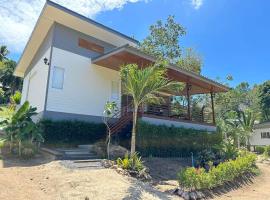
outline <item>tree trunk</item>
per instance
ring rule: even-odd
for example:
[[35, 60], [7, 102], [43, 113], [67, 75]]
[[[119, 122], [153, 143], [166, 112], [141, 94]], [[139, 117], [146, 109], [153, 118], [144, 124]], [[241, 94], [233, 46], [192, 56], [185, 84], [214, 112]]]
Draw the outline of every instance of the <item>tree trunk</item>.
[[23, 155], [22, 154], [21, 149], [22, 144], [21, 146], [21, 141], [19, 139], [19, 156]]
[[237, 142], [238, 150], [240, 147], [240, 138], [238, 134], [237, 136]]
[[134, 104], [133, 119], [132, 133], [131, 144], [131, 155], [135, 153], [136, 143], [136, 132], [137, 118], [138, 106], [135, 106]]
[[109, 128], [108, 127], [108, 132], [107, 145], [107, 158], [109, 161], [110, 157], [110, 144], [111, 136], [111, 132]]

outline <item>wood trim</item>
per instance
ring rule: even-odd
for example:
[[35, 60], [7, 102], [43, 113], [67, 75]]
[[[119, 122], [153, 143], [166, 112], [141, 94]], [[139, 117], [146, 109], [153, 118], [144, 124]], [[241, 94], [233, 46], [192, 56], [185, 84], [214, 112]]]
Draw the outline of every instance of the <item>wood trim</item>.
[[81, 38], [79, 38], [78, 41], [78, 45], [83, 48], [103, 54], [104, 52], [104, 47], [101, 46], [93, 42], [91, 42]]
[[208, 126], [216, 127], [216, 125], [211, 123], [195, 122], [196, 121], [185, 120], [173, 118], [161, 116], [154, 115], [148, 114], [142, 114], [142, 117], [147, 117], [152, 118], [165, 120], [172, 121], [187, 123], [196, 124]]
[[216, 124], [215, 115], [214, 101], [214, 96], [213, 92], [209, 93], [211, 94], [211, 100], [212, 112], [212, 116], [213, 124]]

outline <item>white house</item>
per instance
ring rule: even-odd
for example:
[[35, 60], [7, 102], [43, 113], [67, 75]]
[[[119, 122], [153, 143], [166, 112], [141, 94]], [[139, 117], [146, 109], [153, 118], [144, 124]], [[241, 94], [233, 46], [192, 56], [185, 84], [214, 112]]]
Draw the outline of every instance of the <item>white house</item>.
[[250, 144], [253, 146], [261, 146], [270, 145], [270, 122], [266, 122], [259, 124], [255, 125], [253, 134], [252, 135], [250, 139]]
[[[24, 77], [22, 97], [22, 102], [29, 101], [32, 106], [36, 107], [39, 114], [37, 118], [49, 118], [53, 120], [82, 120], [94, 122], [101, 122], [104, 105], [108, 101], [116, 101], [119, 108], [127, 107], [129, 98], [121, 94], [121, 85], [119, 73], [119, 69], [123, 64], [132, 63], [136, 63], [144, 67], [155, 62], [155, 58], [144, 53], [137, 49], [138, 41], [117, 31], [96, 22], [57, 4], [47, 0], [43, 9], [15, 70], [14, 76]], [[150, 123], [182, 126], [199, 129], [215, 130], [214, 105], [213, 103], [214, 93], [225, 92], [229, 89], [223, 85], [204, 77], [182, 69], [173, 65], [168, 65], [168, 74], [169, 78], [186, 83], [186, 87], [181, 94], [162, 93], [167, 100], [167, 104], [161, 105], [145, 105], [144, 110], [140, 117]], [[211, 94], [212, 100], [212, 110], [199, 113], [193, 113], [189, 100], [190, 96], [195, 94]], [[184, 113], [176, 115], [172, 113], [170, 109], [171, 95], [182, 95], [187, 97], [188, 102], [186, 107], [181, 107]], [[123, 120], [127, 117], [124, 115], [118, 117], [118, 127], [124, 126]], [[139, 27], [139, 23], [134, 25]]]

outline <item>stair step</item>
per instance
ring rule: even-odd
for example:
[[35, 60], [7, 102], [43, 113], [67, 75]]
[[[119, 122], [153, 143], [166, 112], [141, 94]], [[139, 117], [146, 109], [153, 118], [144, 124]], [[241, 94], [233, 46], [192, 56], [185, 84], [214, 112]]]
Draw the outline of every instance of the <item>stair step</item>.
[[87, 144], [85, 145], [78, 145], [78, 148], [83, 149], [89, 149], [93, 148], [93, 145]]
[[101, 159], [90, 159], [88, 160], [77, 160], [73, 162], [76, 163], [84, 163], [89, 162], [87, 163], [92, 162], [100, 162], [103, 160]]
[[64, 156], [60, 159], [65, 160], [84, 160], [95, 159], [98, 157], [90, 156]]
[[95, 153], [87, 151], [88, 152], [78, 151], [72, 151], [68, 152], [64, 152], [65, 155], [95, 155]]

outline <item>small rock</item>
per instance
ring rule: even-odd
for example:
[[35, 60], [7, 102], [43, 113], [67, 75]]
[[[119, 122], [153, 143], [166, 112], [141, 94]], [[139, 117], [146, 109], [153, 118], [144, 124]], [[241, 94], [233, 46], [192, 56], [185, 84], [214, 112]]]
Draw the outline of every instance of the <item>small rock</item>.
[[197, 199], [201, 199], [205, 198], [205, 196], [203, 192], [198, 191], [196, 192], [197, 196]]
[[181, 196], [183, 198], [186, 200], [190, 200], [190, 197], [189, 192], [183, 192]]
[[190, 194], [189, 195], [191, 200], [197, 200], [197, 194], [194, 192], [190, 192]]
[[49, 177], [46, 177], [46, 179], [49, 179]]
[[85, 197], [85, 200], [90, 200], [89, 197]]
[[177, 193], [179, 196], [183, 196], [182, 195], [184, 192], [184, 190], [180, 188], [179, 189]]
[[172, 194], [176, 194], [177, 196], [179, 189], [180, 188], [176, 188], [176, 189], [172, 191]]

